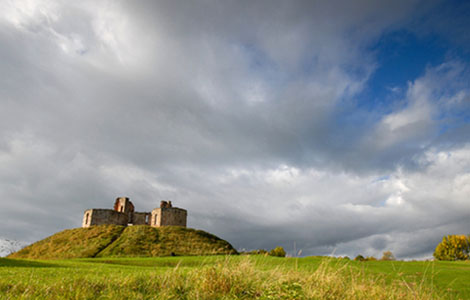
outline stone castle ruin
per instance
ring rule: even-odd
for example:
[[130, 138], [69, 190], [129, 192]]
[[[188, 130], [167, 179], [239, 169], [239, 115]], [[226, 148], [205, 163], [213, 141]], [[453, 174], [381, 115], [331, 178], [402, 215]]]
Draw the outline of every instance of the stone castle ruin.
[[136, 212], [133, 203], [126, 197], [120, 197], [115, 200], [114, 209], [89, 209], [84, 212], [82, 227], [89, 227], [95, 225], [102, 225], [107, 224], [128, 226], [129, 225], [149, 225], [154, 227], [169, 226], [181, 226], [186, 227], [187, 221], [187, 211], [184, 209], [173, 207], [171, 201], [161, 201], [160, 207], [152, 210], [152, 212]]

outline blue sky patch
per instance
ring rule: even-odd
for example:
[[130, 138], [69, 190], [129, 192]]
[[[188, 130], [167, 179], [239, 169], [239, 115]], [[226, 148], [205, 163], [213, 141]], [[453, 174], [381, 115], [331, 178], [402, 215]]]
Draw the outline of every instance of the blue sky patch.
[[419, 37], [408, 31], [401, 30], [385, 34], [369, 49], [376, 53], [377, 61], [377, 68], [369, 80], [367, 87], [364, 91], [358, 98], [361, 99], [359, 106], [367, 110], [387, 110], [390, 105], [402, 99], [408, 83], [424, 75], [426, 68], [438, 65], [444, 61], [449, 45], [436, 35], [424, 37]]

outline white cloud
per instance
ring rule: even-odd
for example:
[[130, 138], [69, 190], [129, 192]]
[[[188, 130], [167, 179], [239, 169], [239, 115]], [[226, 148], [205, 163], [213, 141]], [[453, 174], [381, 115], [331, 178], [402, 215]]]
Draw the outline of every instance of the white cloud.
[[16, 27], [23, 30], [34, 30], [34, 27], [40, 26], [45, 24], [46, 25], [56, 21], [59, 17], [59, 7], [55, 1], [43, 0], [22, 0], [18, 1], [10, 0], [5, 0], [0, 3], [0, 7], [2, 11], [3, 20], [12, 24]]
[[[304, 254], [330, 253], [334, 247], [350, 255], [362, 250], [375, 254], [390, 246], [397, 255], [414, 256], [429, 254], [432, 245], [441, 234], [466, 228], [468, 216], [469, 145], [466, 135], [450, 129], [459, 139], [441, 134], [441, 127], [464, 128], [455, 111], [468, 112], [468, 87], [459, 83], [466, 82], [465, 63], [452, 61], [428, 69], [424, 75], [410, 82], [403, 99], [385, 115], [380, 112], [366, 113], [354, 104], [379, 63], [369, 47], [382, 33], [404, 26], [415, 7], [407, 1], [389, 3], [361, 2], [315, 3], [213, 3], [89, 1], [73, 3], [57, 1], [3, 1], [0, 28], [0, 99], [2, 106], [0, 113], [0, 199], [13, 199], [0, 213], [0, 218], [10, 220], [1, 235], [24, 240], [39, 238], [64, 228], [80, 225], [82, 210], [91, 207], [110, 207], [116, 196], [131, 196], [138, 210], [150, 210], [163, 198], [189, 210], [189, 224], [218, 234], [242, 248], [289, 246], [295, 241]], [[407, 232], [422, 233], [422, 246], [410, 246], [411, 237]]]

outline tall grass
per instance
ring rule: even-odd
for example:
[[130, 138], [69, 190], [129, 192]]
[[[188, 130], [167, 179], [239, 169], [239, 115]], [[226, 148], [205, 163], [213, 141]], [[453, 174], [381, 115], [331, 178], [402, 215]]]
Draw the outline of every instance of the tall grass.
[[90, 268], [86, 273], [70, 269], [64, 278], [58, 277], [45, 281], [44, 273], [33, 271], [17, 280], [0, 277], [0, 299], [203, 299], [207, 300], [214, 299], [432, 299], [439, 299], [439, 295], [432, 291], [425, 285], [408, 283], [399, 280], [387, 282], [379, 276], [369, 276], [344, 263], [338, 264], [326, 259], [314, 270], [310, 271], [290, 269], [279, 267], [264, 269], [259, 267], [260, 262], [247, 257], [234, 260], [229, 258], [206, 265], [202, 262], [200, 266], [189, 268], [178, 265], [163, 272], [156, 269], [128, 272], [115, 266], [111, 269]]

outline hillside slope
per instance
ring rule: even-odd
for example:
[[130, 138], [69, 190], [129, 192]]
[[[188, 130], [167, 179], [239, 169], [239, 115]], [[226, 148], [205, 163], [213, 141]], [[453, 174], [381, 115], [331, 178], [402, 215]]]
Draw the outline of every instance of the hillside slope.
[[227, 254], [237, 254], [236, 250], [226, 241], [204, 231], [174, 226], [156, 228], [143, 225], [126, 227], [114, 225], [103, 225], [86, 228], [80, 228], [65, 230], [33, 244], [9, 256], [11, 258], [44, 259], [57, 259], [103, 257], [148, 257], [178, 255], [204, 255]]

